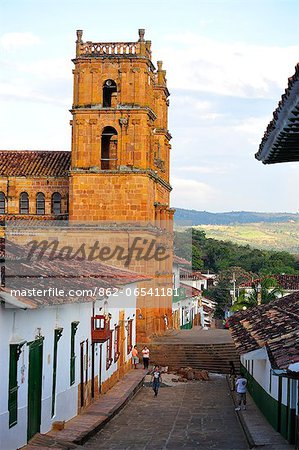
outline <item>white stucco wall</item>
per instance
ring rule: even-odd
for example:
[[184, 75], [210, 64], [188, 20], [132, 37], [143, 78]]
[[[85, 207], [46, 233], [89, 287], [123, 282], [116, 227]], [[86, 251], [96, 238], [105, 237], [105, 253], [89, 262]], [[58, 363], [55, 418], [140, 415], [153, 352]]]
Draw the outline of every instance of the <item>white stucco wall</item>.
[[[266, 359], [257, 359], [246, 361], [246, 354], [241, 356], [241, 361], [244, 366], [254, 378], [263, 388], [269, 395], [277, 401], [278, 399], [278, 389], [279, 377], [273, 374], [271, 370], [271, 365], [267, 356]], [[282, 382], [282, 403], [287, 406], [287, 379], [283, 377]]]
[[[44, 433], [50, 430], [53, 421], [62, 420], [69, 420], [77, 414], [78, 394], [78, 388], [80, 373], [80, 342], [88, 340], [89, 351], [88, 366], [88, 379], [91, 379], [91, 320], [93, 304], [89, 303], [65, 304], [33, 310], [17, 310], [0, 305], [0, 353], [1, 357], [0, 372], [1, 385], [0, 406], [0, 450], [13, 450], [27, 443], [27, 412], [29, 349], [26, 343], [23, 347], [18, 363], [18, 423], [9, 429], [8, 410], [9, 353], [9, 346], [12, 336], [17, 335], [27, 342], [34, 341], [39, 328], [40, 334], [44, 337], [43, 348], [43, 359], [41, 425], [41, 432]], [[134, 293], [135, 283], [124, 287], [125, 292], [119, 295], [117, 299], [109, 297], [104, 307], [103, 301], [95, 301], [95, 314], [103, 314], [103, 308], [112, 315], [109, 328], [114, 329], [114, 324], [118, 324], [120, 310], [124, 311], [124, 320], [133, 319], [133, 332], [132, 341], [134, 346], [136, 333], [136, 297]], [[62, 338], [58, 341], [55, 415], [51, 418], [53, 364], [54, 330], [57, 326], [63, 328]], [[106, 372], [106, 343], [103, 344], [96, 344], [95, 355], [95, 376], [99, 375], [100, 359], [99, 345], [103, 346], [102, 359], [102, 382], [110, 377], [117, 368], [117, 362], [112, 364]], [[80, 321], [75, 338], [75, 383], [70, 387], [70, 359], [71, 325], [73, 321]], [[125, 359], [126, 361], [132, 356], [125, 351]], [[125, 335], [127, 340], [127, 331]]]

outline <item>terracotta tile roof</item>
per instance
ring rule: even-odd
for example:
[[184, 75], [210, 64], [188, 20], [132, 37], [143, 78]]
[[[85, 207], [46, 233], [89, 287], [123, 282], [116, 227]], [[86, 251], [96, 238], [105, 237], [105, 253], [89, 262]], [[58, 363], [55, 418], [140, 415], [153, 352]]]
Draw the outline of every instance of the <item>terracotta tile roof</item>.
[[271, 364], [273, 368], [286, 369], [292, 362], [299, 361], [299, 343], [298, 339], [299, 327], [299, 291], [274, 301], [266, 305], [263, 305], [239, 312], [229, 318], [229, 324], [234, 341], [240, 354], [243, 354], [260, 348], [266, 346]]
[[0, 176], [42, 176], [63, 177], [67, 176], [70, 166], [71, 156], [71, 152], [67, 151], [20, 151], [0, 150]]
[[199, 296], [201, 295], [202, 291], [196, 288], [184, 283], [180, 283], [180, 286], [184, 288], [186, 291], [186, 296], [189, 298]]
[[299, 97], [299, 62], [295, 67], [295, 74], [288, 79], [288, 87], [285, 89], [285, 93], [282, 95], [277, 107], [273, 113], [273, 118], [268, 125], [261, 142], [258, 151], [255, 155], [256, 159], [260, 160], [265, 164], [269, 164], [278, 162], [299, 161], [298, 123]]
[[[290, 291], [292, 290], [296, 291], [298, 290], [299, 292], [299, 275], [278, 274], [276, 275], [272, 275], [267, 278], [272, 278], [276, 279], [280, 287], [284, 290]], [[238, 287], [243, 288], [252, 288], [254, 283], [255, 284], [256, 284], [260, 282], [264, 279], [259, 278], [243, 283]]]
[[[68, 295], [64, 296], [57, 296], [54, 294], [50, 296], [30, 296], [27, 300], [32, 301], [38, 306], [48, 305], [61, 303], [84, 302], [94, 301], [96, 297], [106, 297], [98, 293], [101, 288], [105, 290], [113, 288], [117, 288], [129, 284], [150, 279], [151, 278], [128, 270], [120, 269], [116, 267], [96, 262], [84, 261], [75, 259], [64, 261], [57, 259], [51, 259], [45, 254], [41, 259], [33, 258], [29, 260], [25, 258], [26, 252], [22, 246], [15, 244], [7, 240], [0, 239], [0, 261], [5, 268], [5, 280], [6, 288], [2, 289], [9, 294], [11, 289], [24, 289], [29, 290], [34, 288], [44, 290], [51, 288], [56, 289], [63, 289], [67, 294], [72, 290], [93, 290], [93, 293], [79, 298]], [[22, 301], [26, 300], [24, 297], [15, 297]]]
[[200, 272], [198, 271], [193, 271], [188, 269], [182, 268], [180, 271], [180, 277], [181, 279], [192, 280], [205, 280], [208, 278]]
[[286, 290], [294, 290], [299, 291], [299, 275], [290, 275], [284, 274], [286, 275], [275, 275], [274, 277], [278, 282], [281, 287]]
[[173, 262], [174, 264], [185, 265], [191, 266], [191, 262], [183, 258], [179, 257], [176, 255], [174, 255], [173, 260]]

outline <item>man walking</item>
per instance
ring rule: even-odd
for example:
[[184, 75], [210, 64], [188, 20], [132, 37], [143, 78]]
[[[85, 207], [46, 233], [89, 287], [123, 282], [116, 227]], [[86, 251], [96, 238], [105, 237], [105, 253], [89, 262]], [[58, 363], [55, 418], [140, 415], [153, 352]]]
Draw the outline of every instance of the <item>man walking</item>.
[[152, 374], [152, 385], [154, 392], [155, 398], [158, 394], [158, 392], [160, 385], [160, 384], [162, 381], [161, 373], [160, 370], [159, 366], [155, 366], [154, 370]]
[[239, 375], [236, 381], [236, 390], [237, 394], [238, 406], [234, 409], [237, 411], [241, 410], [242, 405], [243, 405], [243, 409], [246, 410], [246, 401], [247, 383], [247, 379], [241, 375]]

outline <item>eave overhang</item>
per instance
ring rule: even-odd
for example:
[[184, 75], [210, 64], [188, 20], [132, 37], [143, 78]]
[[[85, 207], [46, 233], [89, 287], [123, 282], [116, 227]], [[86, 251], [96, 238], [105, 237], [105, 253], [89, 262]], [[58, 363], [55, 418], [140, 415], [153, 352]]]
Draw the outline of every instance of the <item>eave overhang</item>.
[[299, 161], [299, 64], [297, 64], [294, 75], [288, 79], [288, 87], [282, 96], [277, 108], [274, 112], [272, 121], [269, 124], [265, 132], [258, 151], [254, 157], [265, 164], [269, 164]]

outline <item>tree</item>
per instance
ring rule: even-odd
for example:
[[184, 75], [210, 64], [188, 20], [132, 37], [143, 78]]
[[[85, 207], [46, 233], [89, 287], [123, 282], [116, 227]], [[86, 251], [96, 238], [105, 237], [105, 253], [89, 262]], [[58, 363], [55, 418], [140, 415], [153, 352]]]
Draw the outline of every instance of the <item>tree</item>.
[[270, 277], [266, 277], [261, 280], [255, 280], [252, 284], [252, 291], [248, 294], [244, 289], [240, 294], [236, 302], [231, 306], [231, 311], [235, 312], [243, 309], [247, 309], [251, 307], [256, 306], [260, 303], [261, 304], [265, 304], [269, 303], [274, 300], [283, 295], [283, 290], [279, 285], [276, 279]]
[[231, 298], [230, 291], [227, 285], [224, 281], [219, 281], [216, 286], [213, 286], [207, 290], [203, 291], [203, 296], [216, 302], [216, 309], [214, 315], [217, 318], [223, 319], [225, 317], [225, 313], [229, 308], [231, 304]]

